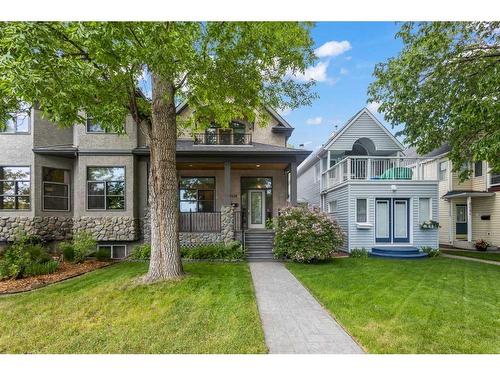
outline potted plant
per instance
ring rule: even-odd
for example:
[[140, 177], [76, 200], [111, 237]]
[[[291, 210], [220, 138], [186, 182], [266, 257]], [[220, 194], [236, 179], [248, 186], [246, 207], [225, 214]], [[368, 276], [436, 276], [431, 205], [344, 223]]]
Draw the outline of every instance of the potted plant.
[[439, 222], [432, 220], [428, 220], [430, 221], [425, 221], [420, 224], [420, 228], [424, 230], [436, 229], [439, 228]]
[[486, 241], [482, 239], [480, 239], [476, 241], [475, 246], [478, 251], [486, 251], [488, 247], [490, 244]]

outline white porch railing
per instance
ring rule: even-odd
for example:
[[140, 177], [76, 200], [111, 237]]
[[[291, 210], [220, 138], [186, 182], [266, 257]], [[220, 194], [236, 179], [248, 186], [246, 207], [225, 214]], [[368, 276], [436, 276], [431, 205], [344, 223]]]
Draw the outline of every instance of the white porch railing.
[[343, 182], [351, 180], [379, 181], [394, 180], [438, 180], [438, 171], [436, 159], [432, 158], [385, 157], [359, 156], [352, 156], [343, 159], [323, 173], [321, 182], [322, 190], [328, 189]]

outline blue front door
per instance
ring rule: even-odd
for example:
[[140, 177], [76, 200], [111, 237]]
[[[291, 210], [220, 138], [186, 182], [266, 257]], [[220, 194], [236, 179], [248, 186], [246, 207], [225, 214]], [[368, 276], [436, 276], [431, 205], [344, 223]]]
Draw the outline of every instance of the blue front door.
[[409, 204], [410, 200], [407, 198], [377, 198], [375, 205], [375, 239], [377, 243], [408, 243], [410, 239]]
[[457, 204], [456, 207], [456, 236], [461, 238], [466, 237], [468, 233], [467, 229], [468, 225], [467, 220], [467, 205], [463, 204]]

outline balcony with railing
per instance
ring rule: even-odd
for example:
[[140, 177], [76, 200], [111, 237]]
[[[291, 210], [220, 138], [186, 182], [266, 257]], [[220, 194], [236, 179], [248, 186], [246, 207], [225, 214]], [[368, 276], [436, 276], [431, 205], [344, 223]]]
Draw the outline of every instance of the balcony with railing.
[[321, 182], [322, 190], [325, 190], [347, 181], [381, 181], [396, 180], [400, 181], [417, 180], [438, 180], [436, 160], [432, 158], [383, 157], [359, 156], [347, 157], [343, 159], [323, 173]]
[[194, 134], [194, 144], [197, 145], [252, 145], [252, 133], [243, 133], [223, 132], [211, 133], [207, 132], [205, 133], [198, 133]]

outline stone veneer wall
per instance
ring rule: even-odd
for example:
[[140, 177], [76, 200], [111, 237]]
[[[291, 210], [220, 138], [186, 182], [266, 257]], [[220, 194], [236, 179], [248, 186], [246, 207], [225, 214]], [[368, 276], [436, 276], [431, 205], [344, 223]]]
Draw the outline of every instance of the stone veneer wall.
[[15, 240], [19, 232], [31, 235], [35, 235], [39, 236], [45, 240], [64, 240], [71, 239], [74, 233], [80, 231], [89, 231], [97, 241], [134, 241], [139, 239], [139, 225], [136, 219], [128, 217], [81, 217], [77, 218], [67, 217], [0, 217], [0, 242]]

